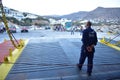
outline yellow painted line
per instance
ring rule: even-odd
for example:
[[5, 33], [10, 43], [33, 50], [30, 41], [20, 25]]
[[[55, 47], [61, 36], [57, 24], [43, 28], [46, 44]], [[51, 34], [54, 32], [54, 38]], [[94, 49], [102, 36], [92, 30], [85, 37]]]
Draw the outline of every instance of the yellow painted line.
[[[7, 61], [6, 63], [2, 63], [0, 66], [0, 80], [5, 80], [6, 77], [14, 64], [10, 64], [8, 63], [7, 65]], [[10, 59], [9, 62], [13, 63], [17, 62], [16, 61], [19, 57], [26, 46], [29, 41], [30, 40], [24, 40], [25, 44], [23, 48], [21, 49], [15, 49], [13, 52], [13, 56], [9, 56]]]
[[108, 43], [104, 41], [100, 40], [99, 42], [106, 45], [119, 51], [120, 51], [120, 47], [113, 45], [115, 44]]

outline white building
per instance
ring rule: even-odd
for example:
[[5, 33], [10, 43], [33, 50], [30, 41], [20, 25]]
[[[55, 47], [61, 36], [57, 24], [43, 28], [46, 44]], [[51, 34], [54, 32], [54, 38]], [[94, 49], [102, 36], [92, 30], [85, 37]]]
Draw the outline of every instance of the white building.
[[50, 20], [49, 18], [50, 24], [62, 24], [64, 27], [66, 22], [70, 22], [72, 21], [65, 18], [59, 19], [61, 20], [56, 20], [51, 18]]

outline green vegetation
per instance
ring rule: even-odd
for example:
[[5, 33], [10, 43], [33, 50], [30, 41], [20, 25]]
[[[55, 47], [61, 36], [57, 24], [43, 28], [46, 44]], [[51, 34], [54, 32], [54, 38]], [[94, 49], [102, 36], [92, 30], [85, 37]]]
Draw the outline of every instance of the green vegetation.
[[22, 22], [22, 24], [20, 25], [25, 26], [31, 26], [32, 24], [32, 19], [30, 18], [26, 18], [21, 20]]
[[[34, 24], [38, 26], [44, 26], [49, 24], [49, 20], [42, 17], [38, 17], [34, 19], [29, 18], [25, 18], [19, 21], [19, 20], [13, 17], [6, 17], [7, 20], [14, 23], [18, 25], [25, 26], [30, 26]], [[2, 17], [0, 15], [0, 21], [2, 21]], [[24, 13], [23, 12], [24, 16], [28, 16], [26, 15], [28, 14]]]
[[72, 24], [76, 26], [81, 26], [81, 25], [80, 21], [74, 21]]
[[49, 20], [40, 16], [35, 19], [37, 20], [42, 20], [50, 22], [49, 21]]
[[27, 15], [27, 13], [23, 13], [23, 16], [26, 17]]
[[[6, 17], [7, 20], [16, 24], [20, 25], [20, 21], [13, 17]], [[2, 17], [0, 15], [0, 21], [2, 21]]]

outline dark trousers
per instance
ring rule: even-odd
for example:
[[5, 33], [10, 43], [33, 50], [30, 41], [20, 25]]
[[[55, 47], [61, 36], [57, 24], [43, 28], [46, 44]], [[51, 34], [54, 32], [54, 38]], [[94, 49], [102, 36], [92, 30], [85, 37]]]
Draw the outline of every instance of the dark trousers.
[[79, 61], [79, 68], [81, 69], [84, 63], [86, 58], [87, 58], [87, 71], [88, 73], [92, 73], [93, 63], [93, 59], [95, 50], [94, 47], [92, 52], [88, 52], [86, 49], [86, 46], [83, 45], [81, 49], [81, 55]]
[[71, 36], [73, 34], [74, 36], [74, 30], [72, 30], [71, 32]]

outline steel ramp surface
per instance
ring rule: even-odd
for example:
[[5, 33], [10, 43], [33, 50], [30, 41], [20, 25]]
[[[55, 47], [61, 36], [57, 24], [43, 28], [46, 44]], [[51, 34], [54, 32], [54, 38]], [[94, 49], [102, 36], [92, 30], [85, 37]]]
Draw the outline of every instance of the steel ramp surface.
[[6, 80], [81, 80], [79, 79], [86, 80], [101, 80], [106, 79], [104, 80], [111, 79], [120, 79], [120, 51], [118, 51], [102, 44], [100, 43], [96, 46], [96, 50], [94, 58], [94, 64], [93, 73], [91, 77], [87, 77], [86, 74], [87, 63], [86, 61], [83, 67], [82, 72], [79, 71], [76, 65], [78, 63], [79, 59], [81, 46], [82, 44], [80, 40], [81, 39], [76, 38], [68, 39], [67, 38], [59, 39], [40, 38], [38, 39], [30, 39], [30, 40], [28, 44], [17, 61], [14, 65], [13, 67], [6, 78]]

